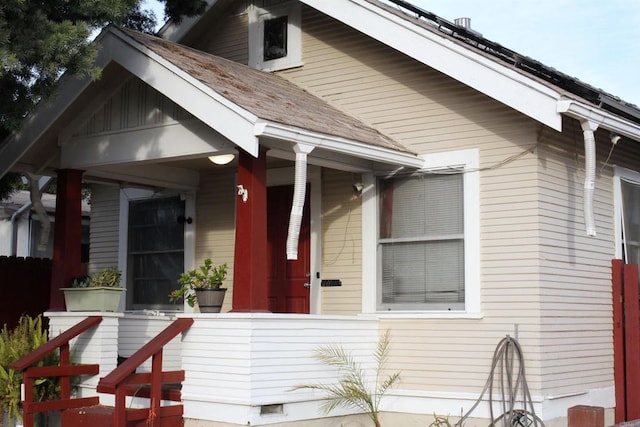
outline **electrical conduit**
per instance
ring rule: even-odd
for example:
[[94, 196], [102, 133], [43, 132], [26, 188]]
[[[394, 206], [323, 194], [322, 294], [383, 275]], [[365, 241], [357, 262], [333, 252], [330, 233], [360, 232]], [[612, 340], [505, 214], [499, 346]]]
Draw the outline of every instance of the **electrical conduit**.
[[301, 226], [306, 194], [307, 168], [307, 155], [313, 150], [313, 146], [302, 144], [295, 144], [294, 149], [296, 154], [295, 167], [294, 191], [286, 244], [286, 254], [288, 260], [298, 260], [298, 249], [299, 235]]

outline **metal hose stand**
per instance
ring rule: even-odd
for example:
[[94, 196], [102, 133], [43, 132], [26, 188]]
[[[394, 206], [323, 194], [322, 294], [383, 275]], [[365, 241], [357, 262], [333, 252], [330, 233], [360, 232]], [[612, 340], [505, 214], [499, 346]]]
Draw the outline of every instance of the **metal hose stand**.
[[[494, 352], [490, 374], [480, 396], [471, 408], [461, 418], [454, 427], [463, 427], [463, 423], [483, 400], [483, 396], [488, 392], [488, 399], [491, 421], [488, 427], [544, 427], [544, 423], [535, 413], [533, 403], [526, 380], [522, 349], [516, 340], [507, 335], [497, 346]], [[499, 390], [502, 396], [501, 403], [502, 412], [497, 418], [494, 414], [494, 380], [499, 373]], [[524, 409], [516, 409], [518, 391], [524, 404]]]

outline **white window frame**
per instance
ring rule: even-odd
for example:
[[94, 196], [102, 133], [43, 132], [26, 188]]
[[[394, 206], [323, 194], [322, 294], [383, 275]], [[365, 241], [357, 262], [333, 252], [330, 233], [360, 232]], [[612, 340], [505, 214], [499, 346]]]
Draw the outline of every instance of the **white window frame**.
[[[128, 261], [129, 212], [129, 201], [150, 199], [160, 197], [170, 197], [179, 195], [181, 199], [185, 201], [185, 217], [192, 217], [192, 222], [189, 227], [185, 227], [184, 236], [184, 271], [195, 269], [195, 241], [196, 219], [196, 201], [194, 192], [186, 192], [182, 193], [172, 190], [161, 192], [137, 188], [121, 188], [120, 193], [119, 220], [119, 237], [118, 260], [118, 267], [122, 273], [122, 287], [126, 289], [128, 285], [127, 281], [128, 273], [127, 265]], [[184, 313], [191, 313], [195, 310], [184, 301]], [[127, 304], [125, 301], [125, 308]]]
[[[299, 2], [288, 2], [271, 7], [267, 9], [256, 6], [251, 6], [249, 10], [249, 66], [253, 68], [265, 71], [275, 71], [302, 66], [301, 43], [301, 11]], [[287, 33], [287, 56], [271, 60], [263, 61], [263, 54], [264, 22], [268, 20], [277, 18], [287, 16], [288, 20]]]
[[419, 171], [432, 171], [457, 169], [463, 173], [464, 202], [465, 298], [465, 310], [448, 311], [432, 310], [411, 310], [381, 311], [377, 309], [378, 270], [377, 261], [379, 220], [377, 183], [375, 174], [369, 173], [363, 175], [363, 218], [362, 222], [363, 244], [363, 313], [380, 315], [386, 317], [411, 318], [482, 318], [480, 296], [480, 239], [479, 152], [478, 148], [421, 155], [425, 165]]
[[623, 209], [622, 204], [621, 181], [623, 180], [634, 184], [640, 186], [640, 172], [617, 166], [614, 166], [614, 177], [613, 181], [614, 189], [614, 216], [615, 248], [614, 255], [616, 259], [624, 259], [623, 249], [624, 245], [623, 232]]

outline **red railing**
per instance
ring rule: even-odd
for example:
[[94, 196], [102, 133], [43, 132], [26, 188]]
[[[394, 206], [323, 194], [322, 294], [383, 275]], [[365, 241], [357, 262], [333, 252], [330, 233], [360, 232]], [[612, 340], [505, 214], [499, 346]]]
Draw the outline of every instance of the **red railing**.
[[[71, 377], [82, 375], [98, 375], [100, 366], [96, 364], [84, 365], [72, 365], [70, 359], [70, 351], [69, 342], [74, 338], [102, 322], [102, 316], [93, 316], [85, 319], [49, 341], [35, 350], [9, 365], [11, 369], [22, 372], [24, 386], [23, 413], [23, 427], [34, 427], [34, 413], [68, 409], [99, 404], [99, 397], [71, 398]], [[60, 382], [60, 400], [39, 402], [34, 402], [34, 393], [35, 379], [44, 377], [58, 377]], [[59, 348], [59, 364], [55, 366], [47, 366], [39, 367], [33, 366], [49, 354]]]
[[[180, 382], [184, 380], [184, 370], [162, 372], [162, 365], [163, 347], [193, 324], [193, 318], [181, 318], [176, 320], [136, 352], [108, 375], [100, 380], [97, 388], [97, 392], [115, 394], [115, 405], [112, 427], [125, 427], [128, 421], [147, 420], [147, 427], [159, 427], [161, 418], [183, 416], [183, 405], [161, 406], [163, 384]], [[126, 396], [131, 394], [131, 388], [141, 385], [149, 385], [149, 408], [133, 409], [126, 409]], [[151, 373], [135, 373], [136, 369], [151, 357]]]

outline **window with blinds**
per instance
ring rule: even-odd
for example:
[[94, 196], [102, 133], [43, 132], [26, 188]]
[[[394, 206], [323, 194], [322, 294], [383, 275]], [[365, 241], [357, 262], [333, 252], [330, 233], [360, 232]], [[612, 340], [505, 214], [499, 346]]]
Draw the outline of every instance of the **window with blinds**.
[[169, 302], [168, 294], [178, 287], [177, 280], [184, 269], [184, 222], [179, 220], [185, 216], [185, 203], [178, 197], [131, 201], [129, 207], [128, 266], [127, 297], [127, 309], [181, 309], [182, 307]]
[[640, 264], [640, 185], [625, 180], [621, 180], [622, 206], [622, 222], [623, 228], [622, 232], [623, 254], [626, 263]]
[[425, 174], [418, 176], [397, 177], [379, 180], [379, 216], [380, 220], [378, 262], [379, 269], [378, 310], [463, 310], [465, 303], [465, 273], [464, 196], [463, 173], [450, 174]]

